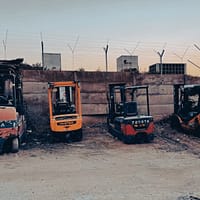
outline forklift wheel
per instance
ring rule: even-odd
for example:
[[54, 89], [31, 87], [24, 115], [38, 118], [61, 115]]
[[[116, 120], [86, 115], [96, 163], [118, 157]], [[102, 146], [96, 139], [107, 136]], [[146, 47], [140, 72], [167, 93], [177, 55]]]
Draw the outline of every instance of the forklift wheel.
[[13, 153], [17, 153], [19, 150], [19, 138], [13, 138], [12, 142], [11, 146], [12, 144], [11, 149], [12, 154]]
[[77, 142], [81, 141], [83, 137], [82, 130], [82, 129], [78, 130], [73, 132], [75, 133], [72, 133], [71, 137], [73, 142]]
[[123, 143], [126, 144], [133, 144], [135, 142], [133, 138], [128, 137], [124, 135], [123, 134], [122, 139]]
[[181, 126], [179, 120], [177, 116], [173, 116], [172, 118], [171, 116], [171, 128], [176, 129], [178, 132], [181, 131]]

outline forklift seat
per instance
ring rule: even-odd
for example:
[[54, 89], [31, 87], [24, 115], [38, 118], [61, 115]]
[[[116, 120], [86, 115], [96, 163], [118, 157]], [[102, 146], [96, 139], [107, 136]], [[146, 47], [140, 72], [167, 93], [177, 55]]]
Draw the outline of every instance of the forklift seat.
[[125, 102], [125, 112], [127, 116], [136, 116], [138, 114], [137, 107], [137, 102], [136, 101], [132, 101], [130, 102]]

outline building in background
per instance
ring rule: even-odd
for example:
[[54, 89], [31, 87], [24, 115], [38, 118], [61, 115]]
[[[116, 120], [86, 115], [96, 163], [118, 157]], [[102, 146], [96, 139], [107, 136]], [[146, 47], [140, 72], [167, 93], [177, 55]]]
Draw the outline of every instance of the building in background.
[[44, 67], [46, 70], [50, 70], [61, 71], [61, 54], [59, 53], [44, 53]]
[[123, 55], [117, 58], [117, 71], [139, 71], [138, 60], [138, 56], [128, 55]]
[[154, 74], [186, 74], [186, 63], [161, 63], [163, 64], [159, 63], [155, 63], [157, 64], [154, 64], [150, 66], [149, 67], [149, 73]]

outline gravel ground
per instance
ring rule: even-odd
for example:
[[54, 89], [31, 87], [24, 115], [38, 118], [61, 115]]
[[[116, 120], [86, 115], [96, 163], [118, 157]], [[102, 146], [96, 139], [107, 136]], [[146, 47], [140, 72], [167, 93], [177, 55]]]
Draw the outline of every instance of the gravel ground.
[[156, 138], [151, 144], [145, 144], [127, 145], [122, 143], [108, 134], [104, 123], [93, 124], [89, 126], [85, 125], [83, 132], [84, 136], [83, 141], [75, 143], [52, 142], [51, 137], [48, 133], [39, 134], [35, 133], [30, 133], [28, 137], [27, 143], [23, 144], [19, 153], [15, 154], [5, 154], [0, 157], [0, 200], [35, 200], [44, 199], [53, 200], [57, 199], [62, 200], [144, 200], [191, 200], [200, 198], [200, 158], [200, 139], [172, 130], [167, 122], [164, 121], [156, 124]]

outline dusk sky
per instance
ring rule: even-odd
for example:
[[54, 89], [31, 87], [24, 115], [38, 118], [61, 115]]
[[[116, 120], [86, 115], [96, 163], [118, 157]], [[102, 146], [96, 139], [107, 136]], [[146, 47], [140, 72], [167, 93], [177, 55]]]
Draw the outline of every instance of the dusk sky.
[[[61, 53], [62, 57], [62, 69], [67, 70], [77, 70], [80, 68], [87, 70], [105, 70], [105, 56], [103, 48], [108, 43], [109, 47], [108, 54], [109, 71], [116, 71], [116, 58], [122, 55], [138, 55], [139, 61], [139, 66], [141, 71], [147, 71], [149, 65], [159, 62], [159, 57], [157, 51], [161, 52], [164, 47], [165, 53], [163, 57], [163, 62], [182, 62], [187, 63], [188, 69], [188, 74], [196, 75], [200, 75], [200, 70], [188, 62], [188, 59], [200, 66], [200, 51], [193, 45], [195, 44], [200, 47], [200, 27], [199, 23], [200, 17], [200, 0], [170, 0], [166, 1], [160, 0], [103, 0], [99, 1], [95, 0], [18, 0], [0, 0], [0, 38], [1, 44], [0, 53], [0, 57], [10, 59], [20, 57], [24, 57], [26, 64], [41, 63], [41, 32], [45, 48], [45, 53]], [[68, 46], [73, 47], [77, 40], [77, 44], [74, 50], [74, 69], [72, 65], [72, 53]]]

